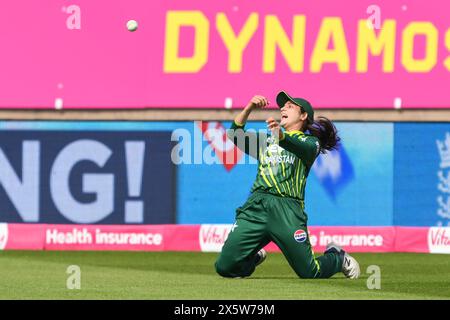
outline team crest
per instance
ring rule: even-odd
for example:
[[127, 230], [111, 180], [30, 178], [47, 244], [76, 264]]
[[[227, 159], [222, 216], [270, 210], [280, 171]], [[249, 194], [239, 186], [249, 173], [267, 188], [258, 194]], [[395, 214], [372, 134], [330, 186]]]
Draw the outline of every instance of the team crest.
[[270, 154], [277, 155], [281, 154], [284, 149], [278, 145], [276, 144], [272, 144], [268, 146], [268, 150]]

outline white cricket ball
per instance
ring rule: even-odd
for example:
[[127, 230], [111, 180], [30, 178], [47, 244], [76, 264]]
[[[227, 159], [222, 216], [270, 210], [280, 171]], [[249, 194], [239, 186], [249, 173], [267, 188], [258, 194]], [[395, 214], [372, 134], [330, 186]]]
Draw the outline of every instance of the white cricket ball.
[[138, 25], [137, 21], [133, 20], [129, 20], [127, 23], [127, 29], [132, 32], [136, 31], [138, 27]]

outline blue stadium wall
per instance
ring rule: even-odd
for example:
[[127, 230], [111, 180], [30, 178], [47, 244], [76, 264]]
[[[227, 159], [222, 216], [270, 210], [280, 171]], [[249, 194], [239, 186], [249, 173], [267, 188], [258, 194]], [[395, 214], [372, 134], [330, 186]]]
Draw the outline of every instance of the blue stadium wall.
[[[173, 148], [181, 141], [172, 141], [173, 131], [182, 129], [197, 138], [203, 136], [200, 127], [193, 122], [113, 122], [0, 121], [0, 166], [4, 166], [0, 174], [0, 222], [11, 222], [133, 224], [169, 223], [190, 224], [233, 222], [236, 208], [245, 202], [256, 173], [256, 164], [250, 164], [247, 156], [230, 169], [219, 162], [215, 164], [185, 164], [175, 165], [170, 161]], [[309, 225], [332, 226], [388, 226], [392, 225], [417, 226], [449, 225], [450, 219], [450, 123], [371, 123], [337, 122], [342, 142], [340, 150], [318, 158], [309, 175], [306, 193], [306, 208], [309, 218]], [[38, 177], [39, 194], [27, 195], [25, 184], [20, 185], [25, 171]], [[95, 143], [79, 148], [77, 159], [65, 167], [61, 149], [71, 153], [78, 141], [90, 141]], [[23, 160], [28, 156], [23, 143], [32, 141], [36, 148], [34, 156], [39, 158], [39, 165]], [[55, 173], [55, 162], [66, 172], [66, 181], [59, 187], [51, 178]], [[92, 218], [93, 206], [102, 197], [107, 205], [97, 204], [104, 212]], [[133, 148], [139, 148], [144, 145], [144, 156], [133, 159]], [[249, 122], [248, 128], [265, 129], [264, 122]], [[111, 181], [107, 191], [102, 189], [101, 179]], [[105, 153], [103, 161], [92, 159], [92, 154], [99, 155]], [[90, 185], [86, 188], [85, 174], [91, 174]], [[209, 145], [203, 139], [200, 143], [203, 151]], [[222, 122], [223, 127], [228, 127], [230, 122]], [[26, 201], [34, 201], [28, 207]]]

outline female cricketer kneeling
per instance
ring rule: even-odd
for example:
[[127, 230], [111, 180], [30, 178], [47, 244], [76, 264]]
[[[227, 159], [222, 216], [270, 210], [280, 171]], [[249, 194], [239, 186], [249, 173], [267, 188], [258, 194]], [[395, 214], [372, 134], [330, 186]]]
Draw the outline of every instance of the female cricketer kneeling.
[[235, 119], [229, 132], [229, 136], [237, 146], [250, 155], [258, 159], [258, 172], [249, 197], [244, 205], [236, 209], [236, 222], [229, 235], [215, 264], [217, 273], [225, 277], [249, 277], [254, 271], [256, 266], [265, 261], [266, 253], [263, 247], [272, 241], [279, 247], [298, 276], [302, 278], [328, 278], [342, 271], [347, 278], [355, 279], [360, 275], [360, 269], [356, 260], [334, 243], [328, 244], [325, 253], [316, 259], [312, 250], [307, 229], [307, 215], [304, 209], [304, 196], [307, 177], [311, 167], [319, 154], [336, 148], [339, 140], [336, 129], [332, 122], [322, 116], [315, 122], [313, 108], [307, 100], [300, 98], [293, 98], [282, 90], [277, 96], [276, 100], [281, 112], [280, 124], [271, 117], [266, 122], [272, 134], [268, 139], [262, 139], [256, 134], [252, 135], [243, 131], [246, 121], [253, 110], [266, 107], [269, 103], [267, 99], [261, 96], [254, 96], [249, 103]]

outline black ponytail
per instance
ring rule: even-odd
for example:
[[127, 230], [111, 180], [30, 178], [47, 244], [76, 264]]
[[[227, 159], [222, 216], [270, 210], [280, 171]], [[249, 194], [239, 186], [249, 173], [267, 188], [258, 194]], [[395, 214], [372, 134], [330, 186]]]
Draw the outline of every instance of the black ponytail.
[[312, 123], [307, 123], [306, 128], [310, 133], [319, 139], [320, 143], [320, 152], [325, 154], [327, 150], [329, 151], [338, 149], [340, 138], [338, 134], [337, 130], [335, 126], [328, 118], [320, 116], [317, 120]]

